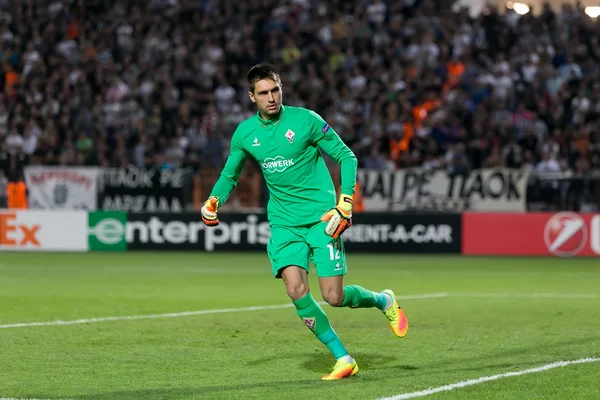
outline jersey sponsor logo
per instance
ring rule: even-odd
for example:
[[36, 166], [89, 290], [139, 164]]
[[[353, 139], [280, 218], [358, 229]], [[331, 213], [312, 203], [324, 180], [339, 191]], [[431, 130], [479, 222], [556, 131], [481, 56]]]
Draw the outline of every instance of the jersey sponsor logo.
[[586, 225], [583, 219], [577, 214], [569, 212], [564, 212], [553, 215], [547, 222], [544, 229], [544, 241], [549, 251], [556, 256], [565, 257], [570, 257], [578, 254], [582, 250], [586, 243], [588, 234]]
[[330, 125], [327, 123], [326, 123], [321, 130], [324, 134], [330, 129]]
[[257, 137], [256, 138], [255, 136], [254, 141], [252, 145], [252, 146], [256, 147], [261, 145], [260, 144]]
[[294, 165], [293, 159], [286, 159], [282, 156], [277, 156], [272, 158], [270, 157], [266, 158], [261, 164], [263, 170], [269, 173], [279, 172], [283, 172], [289, 167]]

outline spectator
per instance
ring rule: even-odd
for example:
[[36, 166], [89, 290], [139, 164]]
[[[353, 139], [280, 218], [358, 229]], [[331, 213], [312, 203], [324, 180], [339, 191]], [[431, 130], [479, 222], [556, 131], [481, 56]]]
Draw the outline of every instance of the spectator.
[[421, 0], [349, 2], [337, 0], [280, 2], [275, 0], [165, 1], [116, 0], [59, 2], [44, 0], [26, 2], [12, 0], [0, 2], [0, 12], [7, 17], [0, 27], [3, 57], [0, 78], [0, 145], [12, 161], [4, 166], [9, 169], [27, 162], [67, 165], [127, 165], [165, 167], [188, 165], [196, 169], [222, 166], [227, 156], [229, 141], [238, 122], [254, 113], [243, 75], [254, 63], [266, 61], [276, 64], [284, 77], [284, 102], [317, 110], [356, 152], [361, 167], [380, 168], [422, 167], [462, 173], [473, 168], [500, 166], [515, 168], [532, 165], [538, 172], [566, 165], [569, 171], [600, 170], [599, 126], [600, 118], [600, 24], [586, 17], [579, 5], [554, 11], [547, 5], [538, 16], [509, 11], [501, 16], [494, 7], [472, 19], [464, 9], [450, 14], [448, 1]]
[[6, 208], [7, 207], [8, 185], [8, 180], [5, 175], [4, 171], [0, 168], [0, 209]]
[[379, 150], [377, 146], [373, 145], [370, 150], [369, 155], [364, 162], [365, 164], [365, 168], [374, 169], [386, 169], [388, 162], [387, 160]]
[[16, 126], [13, 126], [5, 140], [6, 146], [8, 152], [13, 154], [22, 151], [24, 142], [23, 138], [18, 132]]

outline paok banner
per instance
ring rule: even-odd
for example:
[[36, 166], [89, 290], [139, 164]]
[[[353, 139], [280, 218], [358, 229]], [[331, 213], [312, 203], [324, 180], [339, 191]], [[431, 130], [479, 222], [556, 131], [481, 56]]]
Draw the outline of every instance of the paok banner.
[[[219, 214], [220, 224], [213, 228], [205, 227], [198, 214], [186, 213], [179, 214], [165, 213], [137, 213], [100, 212], [89, 214], [90, 250], [116, 251], [133, 250], [156, 250], [235, 251], [252, 250], [265, 251], [270, 237], [270, 227], [265, 214]], [[459, 253], [461, 246], [461, 215], [448, 214], [408, 215], [381, 213], [373, 214], [356, 214], [352, 228], [344, 233], [343, 238], [348, 252], [396, 252], [419, 253]]]
[[450, 175], [443, 171], [436, 171], [417, 168], [394, 171], [359, 170], [358, 176], [364, 195], [365, 211], [420, 211], [459, 212], [467, 210], [478, 211], [501, 211], [526, 212], [526, 188], [531, 173], [530, 169], [516, 169], [499, 168], [474, 170], [466, 175]]
[[190, 172], [186, 169], [163, 170], [159, 169], [144, 169], [130, 168], [126, 169], [106, 168], [103, 173], [100, 186], [101, 194], [100, 209], [133, 212], [182, 212], [185, 208], [185, 199], [186, 181]]
[[97, 198], [98, 182], [102, 169], [93, 167], [65, 167], [43, 166], [27, 166], [24, 171], [28, 192], [29, 208], [45, 210], [95, 210], [97, 206]]

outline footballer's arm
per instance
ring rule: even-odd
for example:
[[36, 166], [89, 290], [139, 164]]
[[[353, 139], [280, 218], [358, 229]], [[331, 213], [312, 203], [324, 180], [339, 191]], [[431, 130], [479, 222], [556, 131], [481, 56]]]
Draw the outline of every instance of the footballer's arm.
[[352, 151], [342, 140], [339, 136], [318, 114], [311, 112], [309, 117], [312, 126], [313, 138], [314, 143], [336, 161], [340, 165], [341, 173], [341, 183], [340, 192], [346, 195], [353, 196], [355, 189], [357, 177], [357, 172], [358, 162], [356, 156]]
[[246, 153], [240, 145], [236, 135], [234, 134], [231, 141], [229, 156], [219, 178], [213, 188], [209, 197], [216, 197], [218, 200], [218, 206], [220, 206], [226, 202], [233, 190], [237, 185], [239, 178], [247, 157]]

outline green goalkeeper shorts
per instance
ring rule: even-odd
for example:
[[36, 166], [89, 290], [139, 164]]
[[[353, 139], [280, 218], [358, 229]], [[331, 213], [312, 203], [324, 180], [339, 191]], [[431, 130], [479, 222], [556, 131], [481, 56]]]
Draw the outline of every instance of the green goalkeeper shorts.
[[325, 233], [325, 223], [319, 222], [308, 226], [294, 227], [272, 226], [270, 238], [267, 247], [268, 256], [271, 262], [273, 273], [276, 278], [281, 278], [281, 273], [285, 267], [292, 266], [301, 267], [309, 271], [309, 262], [313, 263], [316, 267], [318, 277], [327, 277], [345, 275], [347, 270], [346, 257], [342, 238], [334, 239]]

